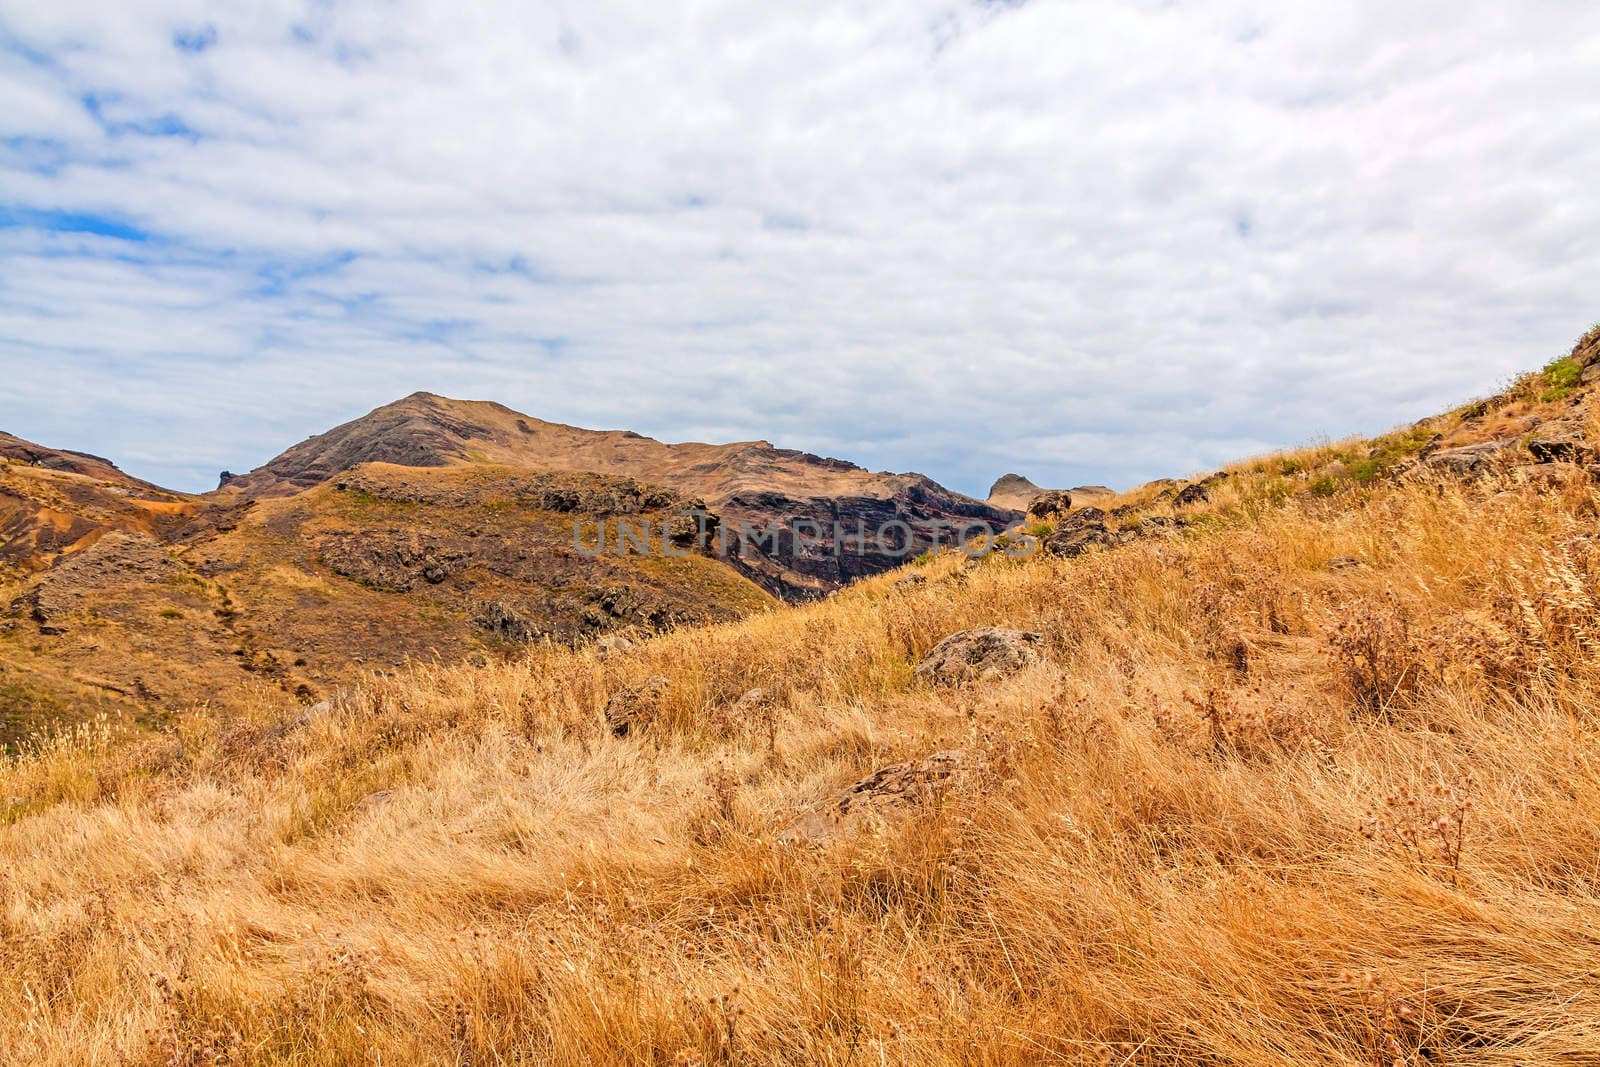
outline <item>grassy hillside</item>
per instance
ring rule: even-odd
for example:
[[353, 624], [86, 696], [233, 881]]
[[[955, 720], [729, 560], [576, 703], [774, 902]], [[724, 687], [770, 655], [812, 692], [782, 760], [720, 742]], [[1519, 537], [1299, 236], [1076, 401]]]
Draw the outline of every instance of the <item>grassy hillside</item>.
[[[574, 548], [574, 523], [588, 530], [586, 545], [594, 546], [596, 523], [649, 523], [657, 535], [687, 502], [676, 494], [623, 479], [572, 472], [541, 473], [494, 467], [415, 469], [377, 464], [344, 473], [337, 483], [233, 508], [192, 504], [194, 532], [155, 538], [150, 530], [117, 513], [90, 525], [72, 552], [10, 580], [0, 571], [0, 751], [39, 724], [81, 721], [98, 709], [155, 722], [186, 716], [201, 702], [232, 710], [272, 703], [285, 707], [319, 702], [360, 673], [418, 660], [517, 657], [529, 641], [583, 642], [612, 631], [651, 631], [679, 624], [726, 620], [771, 607], [773, 599], [731, 569], [699, 552], [666, 558], [608, 554], [588, 559]], [[27, 479], [67, 483], [81, 498], [123, 500], [80, 475], [22, 467], [0, 470], [0, 496], [30, 518], [29, 531], [44, 528], [43, 492], [5, 494]]]
[[[870, 1064], [1597, 1064], [1600, 1054], [1600, 550], [1596, 483], [1581, 463], [1503, 464], [1465, 478], [1419, 459], [1427, 444], [1334, 445], [1241, 465], [1210, 484], [1208, 503], [1173, 509], [1154, 486], [1129, 502], [1187, 523], [1071, 559], [940, 556], [810, 605], [660, 636], [618, 656], [540, 647], [511, 665], [420, 666], [380, 677], [320, 715], [192, 716], [155, 736], [106, 720], [46, 739], [0, 769], [0, 997], [0, 1061], [33, 1063]], [[794, 821], [873, 769], [954, 748], [989, 768], [901, 817], [877, 818], [813, 844], [778, 843]], [[1038, 631], [1046, 659], [1009, 677], [936, 688], [913, 678], [916, 662], [950, 632], [986, 624]], [[1519, 404], [1552, 405], [1588, 424], [1583, 393], [1505, 397], [1485, 411], [1454, 413], [1443, 433], [1476, 433]], [[664, 678], [655, 722], [617, 738], [604, 718], [608, 701]]]

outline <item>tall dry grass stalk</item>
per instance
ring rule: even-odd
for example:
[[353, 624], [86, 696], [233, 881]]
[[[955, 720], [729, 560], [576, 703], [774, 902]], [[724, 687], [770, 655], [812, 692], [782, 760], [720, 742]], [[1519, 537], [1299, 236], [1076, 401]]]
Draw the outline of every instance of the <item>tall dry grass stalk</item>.
[[[1592, 486], [1406, 484], [1269, 507], [1241, 474], [1199, 531], [1065, 562], [937, 559], [912, 589], [878, 578], [814, 606], [662, 637], [618, 657], [542, 649], [503, 669], [428, 665], [371, 680], [333, 712], [300, 721], [292, 708], [233, 721], [196, 713], [171, 735], [139, 735], [107, 723], [51, 739], [0, 769], [1, 1062], [37, 1064], [1407, 1064], [1600, 1064], [1600, 551]], [[994, 788], [817, 848], [774, 843], [791, 818], [876, 766], [950, 747], [981, 749], [1004, 774]], [[989, 623], [1039, 630], [1050, 662], [1000, 682], [936, 691], [912, 684], [916, 659], [950, 631]], [[656, 675], [670, 681], [656, 725], [615, 739], [601, 717], [610, 694]], [[756, 685], [772, 704], [743, 718], [728, 709]]]

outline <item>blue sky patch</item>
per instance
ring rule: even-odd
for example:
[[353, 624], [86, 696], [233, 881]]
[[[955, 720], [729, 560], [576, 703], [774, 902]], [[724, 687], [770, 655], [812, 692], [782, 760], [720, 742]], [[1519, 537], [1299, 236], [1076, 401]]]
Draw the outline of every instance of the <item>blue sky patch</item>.
[[107, 215], [85, 212], [40, 210], [18, 207], [0, 207], [0, 229], [32, 229], [63, 233], [81, 233], [140, 243], [152, 240], [150, 232], [123, 220]]
[[87, 92], [80, 99], [83, 107], [108, 136], [116, 137], [129, 135], [151, 137], [176, 137], [196, 142], [202, 139], [198, 133], [174, 113], [168, 112], [136, 119], [112, 119], [107, 114], [107, 105], [116, 103], [120, 98], [120, 94]]
[[199, 54], [215, 46], [218, 40], [218, 33], [214, 25], [207, 24], [203, 26], [176, 32], [172, 39], [174, 47], [180, 51]]

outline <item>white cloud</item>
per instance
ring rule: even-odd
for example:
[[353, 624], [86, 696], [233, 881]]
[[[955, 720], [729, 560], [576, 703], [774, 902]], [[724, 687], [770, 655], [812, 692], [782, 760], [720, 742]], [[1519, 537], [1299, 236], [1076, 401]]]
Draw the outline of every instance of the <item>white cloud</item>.
[[[1598, 315], [1600, 11], [1540, 2], [1500, 11], [1433, 5], [887, 0], [881, 4], [405, 3], [165, 3], [14, 5], [0, 25], [0, 370], [0, 427], [51, 443], [111, 453], [138, 473], [199, 488], [221, 467], [246, 468], [312, 431], [418, 388], [499, 400], [542, 417], [679, 438], [764, 438], [894, 469], [917, 469], [971, 492], [1012, 468], [1043, 484], [1120, 483], [1207, 467], [1241, 452], [1390, 425], [1474, 394], [1559, 351]], [[148, 233], [146, 243], [80, 232], [96, 218]]]

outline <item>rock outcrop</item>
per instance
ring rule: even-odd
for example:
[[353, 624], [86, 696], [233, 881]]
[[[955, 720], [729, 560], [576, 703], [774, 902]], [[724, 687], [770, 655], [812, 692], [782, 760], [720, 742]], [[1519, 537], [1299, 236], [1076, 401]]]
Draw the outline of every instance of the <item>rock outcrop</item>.
[[804, 815], [779, 836], [780, 844], [817, 844], [858, 832], [872, 824], [892, 821], [935, 805], [952, 792], [979, 793], [993, 785], [997, 777], [983, 753], [961, 750], [946, 750], [922, 760], [886, 766], [851, 785], [818, 810]]
[[1440, 449], [1429, 454], [1423, 462], [1428, 469], [1458, 477], [1476, 476], [1493, 470], [1516, 444], [1514, 439], [1499, 439], [1457, 447]]
[[1107, 525], [1108, 515], [1099, 508], [1085, 507], [1069, 513], [1062, 517], [1054, 529], [1044, 540], [1043, 547], [1047, 553], [1059, 557], [1068, 558], [1083, 554], [1093, 548], [1117, 543]]
[[917, 666], [914, 676], [926, 683], [936, 685], [952, 685], [970, 681], [1006, 677], [1040, 661], [1039, 647], [1043, 640], [1039, 633], [993, 627], [957, 631], [940, 641]]
[[1048, 490], [1037, 495], [1027, 504], [1027, 515], [1033, 519], [1046, 519], [1069, 512], [1073, 505], [1073, 497], [1069, 491], [1061, 490]]
[[1586, 428], [1579, 417], [1546, 421], [1526, 441], [1527, 451], [1537, 463], [1559, 463], [1591, 464], [1600, 459], [1600, 451], [1588, 440]]
[[1586, 333], [1576, 344], [1568, 357], [1579, 368], [1581, 384], [1592, 384], [1600, 380], [1600, 324]]
[[1073, 502], [1082, 503], [1115, 495], [1114, 490], [1102, 485], [1087, 485], [1064, 489], [1046, 489], [1038, 486], [1025, 477], [1017, 474], [1006, 474], [996, 481], [990, 490], [987, 502], [993, 506], [1034, 515], [1050, 512], [1035, 512], [1032, 506], [1042, 498], [1048, 497], [1054, 500], [1067, 500], [1067, 504], [1055, 507], [1054, 510], [1065, 510]]
[[160, 544], [144, 534], [111, 532], [89, 547], [67, 557], [34, 586], [26, 596], [31, 616], [45, 635], [63, 633], [73, 616], [102, 609], [108, 590], [121, 590], [131, 585], [158, 585], [179, 574], [181, 569]]

